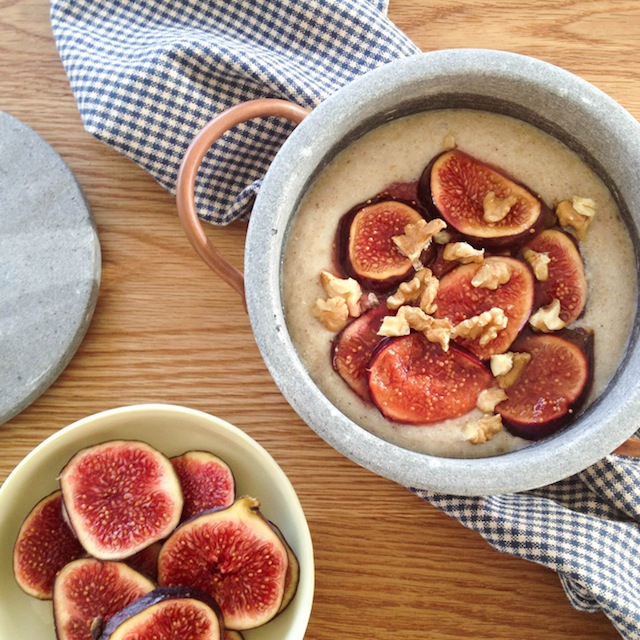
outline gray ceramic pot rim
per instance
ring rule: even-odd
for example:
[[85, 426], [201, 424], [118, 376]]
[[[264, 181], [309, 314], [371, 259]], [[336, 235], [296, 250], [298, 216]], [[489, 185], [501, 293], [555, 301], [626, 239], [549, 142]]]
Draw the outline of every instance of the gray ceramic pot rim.
[[322, 103], [298, 126], [276, 156], [261, 187], [249, 224], [245, 257], [246, 303], [258, 347], [277, 385], [296, 412], [324, 440], [359, 465], [403, 485], [428, 491], [464, 495], [483, 495], [526, 490], [552, 483], [586, 468], [616, 448], [636, 431], [635, 417], [640, 413], [638, 327], [637, 315], [625, 361], [604, 395], [571, 427], [554, 436], [513, 453], [482, 459], [456, 459], [436, 457], [410, 451], [374, 436], [343, 415], [315, 386], [299, 357], [287, 331], [281, 295], [281, 266], [289, 225], [301, 198], [322, 167], [347, 145], [368, 130], [388, 120], [422, 110], [447, 107], [471, 107], [501, 112], [526, 120], [561, 139], [588, 160], [613, 190], [636, 242], [638, 234], [640, 199], [637, 183], [640, 172], [640, 126], [623, 108], [596, 88], [568, 72], [544, 62], [516, 54], [485, 50], [457, 49], [420, 54], [391, 63], [353, 81]]

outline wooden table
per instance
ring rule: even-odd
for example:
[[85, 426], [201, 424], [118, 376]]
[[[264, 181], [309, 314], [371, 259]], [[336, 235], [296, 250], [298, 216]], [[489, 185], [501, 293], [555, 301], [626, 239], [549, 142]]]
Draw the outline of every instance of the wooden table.
[[[355, 638], [453, 639], [618, 638], [604, 614], [579, 614], [569, 604], [555, 574], [545, 568], [495, 552], [479, 536], [395, 484], [370, 473], [340, 455], [314, 434], [284, 401], [262, 362], [240, 299], [200, 262], [182, 233], [172, 197], [139, 168], [85, 133], [52, 39], [47, 0], [0, 0], [0, 107], [35, 129], [61, 154], [79, 178], [97, 221], [103, 252], [102, 284], [93, 322], [78, 352], [56, 383], [29, 408], [0, 428], [0, 481], [37, 444], [57, 430], [83, 416], [118, 405], [157, 401], [181, 404], [212, 413], [237, 425], [264, 445], [288, 474], [304, 506], [314, 540], [317, 570], [316, 597], [307, 635], [308, 639]], [[424, 50], [468, 46], [505, 49], [546, 59], [592, 81], [640, 119], [640, 4], [635, 0], [485, 0], [391, 0], [390, 17]], [[240, 224], [209, 231], [224, 253], [241, 266], [245, 226]]]

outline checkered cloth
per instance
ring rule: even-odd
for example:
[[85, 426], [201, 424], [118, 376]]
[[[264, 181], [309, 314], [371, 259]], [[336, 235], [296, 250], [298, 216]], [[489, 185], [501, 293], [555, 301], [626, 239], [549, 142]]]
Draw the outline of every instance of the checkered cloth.
[[[216, 114], [240, 102], [259, 97], [284, 98], [311, 109], [351, 79], [392, 60], [420, 51], [386, 16], [388, 0], [53, 0], [51, 12], [54, 37], [87, 131], [144, 167], [164, 187], [173, 193], [183, 153], [199, 129]], [[217, 225], [248, 218], [262, 177], [294, 125], [272, 117], [240, 124], [207, 154], [198, 176], [195, 193], [199, 217]]]
[[[173, 192], [181, 157], [196, 132], [217, 113], [239, 102], [258, 97], [280, 97], [311, 108], [352, 78], [396, 58], [419, 51], [386, 17], [387, 0], [66, 0], [53, 0], [51, 15], [54, 36], [86, 129], [146, 169], [166, 188]], [[582, 611], [604, 610], [624, 637], [640, 639], [640, 575], [636, 549], [640, 548], [637, 520], [640, 512], [640, 469], [635, 461], [612, 455], [575, 477], [534, 492], [472, 499], [415, 492], [478, 532], [498, 550], [537, 562], [556, 570], [572, 604]], [[207, 155], [196, 188], [197, 207], [202, 218], [219, 225], [248, 217], [262, 177], [293, 125], [271, 118], [239, 125]]]
[[556, 571], [571, 603], [578, 610], [588, 612], [604, 611], [623, 638], [640, 640], [640, 486], [640, 459], [611, 454], [575, 476], [540, 489], [523, 493], [474, 498], [435, 494], [413, 489], [415, 493], [457, 519], [464, 525], [477, 531], [496, 549], [549, 567]]

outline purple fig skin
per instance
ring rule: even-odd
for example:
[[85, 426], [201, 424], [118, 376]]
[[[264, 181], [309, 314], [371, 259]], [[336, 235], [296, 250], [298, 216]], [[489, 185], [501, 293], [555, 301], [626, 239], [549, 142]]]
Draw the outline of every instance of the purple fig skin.
[[[204, 604], [209, 609], [201, 609], [207, 614], [207, 618], [210, 622], [209, 631], [200, 637], [189, 636], [189, 640], [218, 640], [223, 637], [223, 626], [221, 612], [216, 602], [204, 592], [197, 589], [185, 587], [159, 587], [131, 603], [113, 616], [106, 624], [98, 640], [118, 640], [121, 636], [121, 627], [128, 621], [136, 616], [141, 616], [157, 604], [173, 600], [176, 604], [183, 603], [187, 604], [194, 600]], [[150, 623], [150, 634], [153, 634], [152, 623]], [[149, 639], [160, 636], [156, 635], [149, 635]]]
[[285, 579], [285, 587], [283, 599], [279, 609], [278, 614], [285, 610], [289, 605], [295, 596], [299, 582], [300, 572], [300, 566], [297, 557], [280, 529], [273, 522], [268, 521], [269, 524], [279, 537], [286, 549], [289, 562]]
[[[537, 202], [540, 208], [540, 212], [534, 222], [518, 232], [507, 234], [501, 231], [494, 236], [490, 234], [482, 237], [457, 229], [463, 240], [477, 248], [498, 249], [507, 248], [512, 252], [535, 236], [539, 232], [555, 224], [556, 217], [552, 210], [538, 197], [533, 194], [529, 189], [508, 175], [501, 169], [467, 155], [455, 149], [454, 153], [471, 158], [475, 163], [501, 175], [507, 180], [530, 194], [531, 198]], [[446, 154], [453, 152], [449, 150], [442, 153], [433, 158], [425, 168], [418, 182], [418, 197], [421, 204], [431, 217], [444, 218], [450, 231], [456, 230], [455, 224], [441, 211], [435, 203], [432, 187], [432, 174], [434, 167], [440, 158]]]
[[42, 600], [52, 600], [55, 575], [69, 562], [85, 555], [85, 551], [63, 517], [61, 492], [57, 490], [41, 500], [33, 507], [21, 527], [14, 546], [13, 561], [14, 575], [19, 586], [25, 593]]
[[104, 560], [119, 560], [127, 558], [169, 535], [178, 524], [184, 504], [179, 479], [169, 459], [147, 443], [130, 440], [113, 440], [85, 448], [74, 455], [61, 471], [59, 478], [65, 508], [70, 526], [89, 555]]

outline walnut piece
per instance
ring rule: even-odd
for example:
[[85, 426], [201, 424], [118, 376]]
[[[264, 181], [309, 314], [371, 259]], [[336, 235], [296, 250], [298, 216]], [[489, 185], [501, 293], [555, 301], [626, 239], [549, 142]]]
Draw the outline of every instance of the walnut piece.
[[411, 223], [405, 226], [403, 235], [394, 236], [391, 238], [401, 253], [415, 263], [419, 258], [422, 252], [429, 244], [434, 235], [446, 227], [444, 220], [438, 219], [434, 219], [428, 222], [422, 219], [414, 223]]
[[498, 197], [493, 191], [489, 191], [483, 199], [483, 216], [484, 220], [490, 223], [498, 222], [504, 219], [517, 202], [517, 197], [511, 193], [504, 198]]
[[451, 322], [447, 319], [437, 319], [427, 314], [418, 307], [407, 305], [399, 307], [396, 316], [385, 316], [377, 335], [393, 337], [409, 334], [411, 329], [421, 332], [431, 342], [439, 344], [444, 352], [448, 351], [452, 328]]
[[559, 299], [555, 299], [548, 305], [540, 308], [530, 316], [529, 322], [532, 327], [542, 332], [547, 333], [565, 328], [566, 324], [560, 317], [561, 307]]
[[337, 296], [327, 299], [318, 298], [312, 308], [312, 313], [321, 323], [327, 330], [336, 332], [341, 330], [348, 322], [349, 312], [346, 300], [340, 296]]
[[452, 338], [461, 337], [471, 340], [479, 339], [479, 345], [483, 347], [496, 338], [501, 331], [506, 328], [508, 320], [507, 316], [501, 308], [495, 307], [478, 315], [465, 319], [454, 327], [452, 333]]
[[530, 249], [526, 249], [523, 254], [524, 258], [531, 267], [535, 277], [539, 281], [547, 281], [549, 276], [548, 266], [551, 260], [547, 252], [537, 252]]
[[501, 388], [493, 388], [484, 389], [478, 396], [476, 406], [481, 411], [488, 414], [493, 413], [497, 404], [507, 399], [507, 393]]
[[327, 294], [329, 298], [338, 297], [344, 298], [347, 305], [350, 316], [357, 317], [361, 315], [360, 299], [362, 295], [361, 287], [357, 281], [352, 278], [344, 279], [340, 278], [325, 270], [320, 273], [320, 283]]
[[490, 363], [491, 370], [501, 389], [506, 389], [514, 385], [520, 378], [531, 359], [531, 354], [526, 352], [507, 352], [503, 354], [495, 354], [491, 356]]
[[448, 231], [444, 229], [433, 235], [433, 240], [436, 244], [443, 245], [448, 244], [451, 240], [452, 234]]
[[467, 423], [464, 428], [464, 434], [467, 440], [473, 444], [482, 444], [487, 442], [492, 439], [495, 435], [501, 431], [502, 427], [502, 419], [500, 415], [487, 415], [474, 422]]
[[453, 243], [448, 243], [445, 247], [443, 253], [443, 259], [450, 261], [457, 261], [462, 264], [466, 264], [474, 262], [480, 263], [483, 261], [484, 253], [484, 249], [476, 249], [466, 242], [457, 242]]
[[499, 286], [508, 282], [511, 277], [511, 268], [507, 262], [500, 260], [485, 261], [475, 274], [471, 281], [472, 286], [479, 288], [484, 288], [492, 290], [496, 290]]
[[410, 281], [400, 284], [396, 292], [387, 299], [387, 308], [394, 310], [400, 308], [403, 304], [412, 302], [419, 301], [419, 307], [426, 313], [430, 314], [435, 312], [436, 308], [434, 301], [439, 289], [439, 281], [428, 268], [424, 268], [417, 271], [414, 277]]
[[573, 228], [576, 236], [579, 240], [583, 240], [596, 212], [596, 204], [592, 199], [573, 196], [572, 201], [564, 200], [557, 204], [556, 209], [556, 215], [561, 226]]
[[448, 133], [443, 140], [442, 145], [443, 150], [448, 150], [456, 148], [457, 146], [456, 142], [455, 137], [452, 133]]

